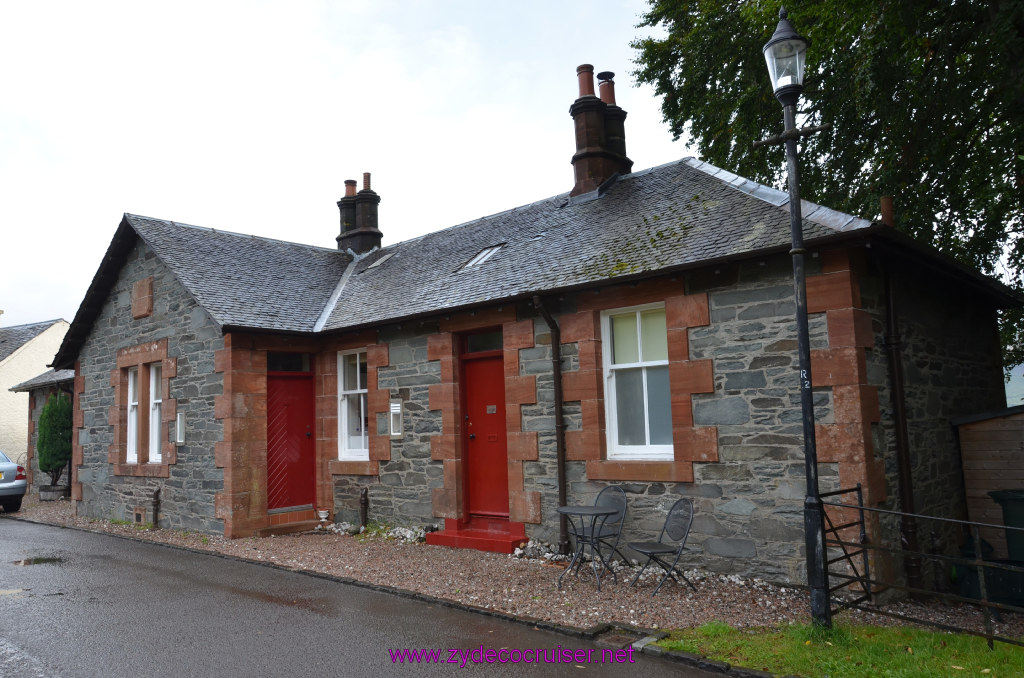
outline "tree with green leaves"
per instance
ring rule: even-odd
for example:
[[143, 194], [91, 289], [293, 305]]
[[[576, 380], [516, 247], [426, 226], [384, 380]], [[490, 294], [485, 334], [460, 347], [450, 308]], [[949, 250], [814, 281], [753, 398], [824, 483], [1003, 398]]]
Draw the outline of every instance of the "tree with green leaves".
[[[1024, 289], [1024, 0], [804, 0], [785, 4], [791, 21], [810, 42], [803, 95], [798, 107], [801, 125], [833, 124], [831, 130], [801, 141], [801, 195], [806, 198], [868, 219], [876, 216], [881, 195], [894, 196], [898, 228], [986, 273], [998, 275], [1013, 288]], [[766, 184], [785, 187], [785, 164], [781, 147], [752, 149], [752, 142], [781, 132], [781, 112], [769, 82], [762, 50], [778, 22], [779, 2], [727, 0], [652, 0], [640, 26], [659, 34], [635, 40], [638, 81], [653, 85], [662, 99], [662, 112], [676, 139], [683, 135], [694, 143], [702, 159]], [[1002, 315], [1005, 366], [1024, 363], [1024, 314], [1013, 309]]]
[[40, 415], [38, 443], [38, 460], [40, 470], [49, 474], [52, 487], [57, 485], [64, 469], [71, 458], [72, 418], [72, 406], [70, 398], [63, 392], [49, 397]]

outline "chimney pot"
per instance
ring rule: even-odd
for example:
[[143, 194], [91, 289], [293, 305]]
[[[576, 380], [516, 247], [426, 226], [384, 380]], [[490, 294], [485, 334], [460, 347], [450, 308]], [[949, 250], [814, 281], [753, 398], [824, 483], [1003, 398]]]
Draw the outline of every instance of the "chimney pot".
[[583, 64], [577, 67], [577, 72], [579, 84], [579, 97], [590, 96], [594, 96], [595, 94], [593, 79], [593, 75], [594, 67], [589, 64]]
[[616, 106], [614, 87], [614, 72], [606, 71], [598, 74], [600, 98], [602, 101], [610, 106]]
[[363, 190], [371, 190], [371, 174], [368, 172], [363, 172]]
[[881, 220], [884, 225], [891, 227], [895, 227], [893, 196], [883, 196], [880, 198], [881, 210]]
[[357, 183], [355, 180], [350, 179], [345, 181], [345, 196], [350, 197], [355, 196]]

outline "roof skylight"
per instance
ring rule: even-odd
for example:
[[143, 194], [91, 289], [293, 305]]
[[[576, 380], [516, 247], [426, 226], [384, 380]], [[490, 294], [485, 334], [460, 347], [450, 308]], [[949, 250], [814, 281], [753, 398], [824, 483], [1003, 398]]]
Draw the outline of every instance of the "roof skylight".
[[471, 268], [482, 264], [500, 250], [503, 244], [498, 245], [486, 248], [481, 251], [474, 257], [470, 261], [465, 264], [464, 268]]
[[376, 267], [382, 264], [392, 257], [397, 252], [391, 252], [381, 257], [368, 266], [367, 266], [365, 270], [371, 269]]

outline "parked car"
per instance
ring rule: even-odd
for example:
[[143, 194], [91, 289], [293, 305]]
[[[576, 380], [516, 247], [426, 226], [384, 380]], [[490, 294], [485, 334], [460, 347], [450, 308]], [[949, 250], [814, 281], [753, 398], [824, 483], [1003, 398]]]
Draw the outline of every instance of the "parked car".
[[0, 450], [0, 504], [5, 512], [12, 513], [20, 510], [23, 498], [27, 490], [27, 475], [24, 467], [12, 461]]

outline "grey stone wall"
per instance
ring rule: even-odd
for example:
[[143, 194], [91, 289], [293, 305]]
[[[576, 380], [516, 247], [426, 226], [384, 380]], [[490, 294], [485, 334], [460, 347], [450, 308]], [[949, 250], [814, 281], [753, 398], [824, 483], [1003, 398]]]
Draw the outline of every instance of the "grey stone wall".
[[[378, 336], [379, 342], [388, 344], [390, 366], [378, 368], [378, 386], [389, 391], [392, 399], [401, 399], [403, 403], [403, 435], [391, 439], [391, 460], [379, 462], [379, 477], [351, 476], [335, 476], [335, 509], [338, 520], [358, 523], [359, 496], [362, 489], [367, 488], [369, 503], [368, 520], [403, 525], [433, 525], [440, 521], [432, 515], [432, 489], [443, 486], [443, 471], [441, 462], [431, 462], [431, 437], [442, 432], [442, 412], [429, 410], [429, 385], [441, 383], [440, 363], [427, 361], [427, 336], [438, 332], [437, 325], [419, 325], [414, 332], [393, 326], [382, 328]], [[386, 416], [381, 415], [376, 423], [379, 433], [388, 432]]]
[[[690, 329], [690, 358], [713, 360], [715, 393], [693, 395], [694, 423], [698, 426], [718, 426], [719, 462], [694, 464], [694, 484], [669, 488], [669, 493], [692, 496], [696, 508], [691, 545], [700, 552], [691, 560], [709, 569], [783, 582], [804, 581], [803, 500], [805, 493], [802, 415], [797, 377], [798, 368], [791, 260], [787, 256], [739, 265], [731, 279], [705, 289], [709, 296], [710, 326]], [[831, 388], [814, 389], [816, 423], [833, 424]], [[829, 348], [824, 314], [812, 314], [809, 319], [811, 349]], [[832, 489], [838, 481], [837, 465], [822, 463], [818, 471], [822, 490]], [[817, 259], [808, 259], [808, 274], [817, 273]], [[700, 291], [695, 283], [688, 292]]]
[[[911, 475], [914, 495], [913, 510], [917, 514], [963, 520], [967, 518], [959, 444], [950, 419], [1006, 407], [995, 310], [978, 294], [912, 262], [902, 261], [892, 265], [892, 282], [895, 288], [904, 375]], [[873, 431], [877, 456], [885, 461], [888, 497], [882, 508], [901, 511], [895, 420], [889, 376], [890, 366], [886, 344], [888, 307], [884, 284], [884, 261], [877, 258], [869, 261], [867, 273], [861, 277], [862, 305], [871, 313], [875, 348], [867, 352], [869, 381], [879, 387], [880, 421]], [[953, 524], [918, 518], [919, 548], [957, 556], [963, 539], [962, 531]], [[877, 542], [897, 548], [901, 541], [899, 520], [890, 516], [880, 517]], [[902, 579], [904, 572], [899, 561], [885, 565], [894, 577]], [[936, 575], [932, 566], [922, 570], [926, 580]]]
[[[134, 520], [133, 507], [147, 504], [155, 489], [160, 488], [159, 527], [223, 534], [223, 522], [215, 517], [215, 494], [223, 488], [223, 471], [214, 466], [214, 446], [223, 436], [222, 423], [214, 418], [214, 397], [224, 392], [222, 375], [214, 372], [214, 352], [224, 346], [219, 328], [141, 240], [131, 252], [78, 357], [86, 385], [79, 404], [84, 414], [84, 427], [78, 431], [84, 459], [77, 476], [82, 485], [82, 499], [78, 507], [79, 515], [107, 519]], [[110, 378], [118, 349], [167, 338], [169, 357], [177, 358], [177, 376], [169, 380], [169, 397], [176, 400], [177, 411], [186, 413], [186, 444], [177, 448], [177, 463], [171, 466], [169, 479], [115, 476], [108, 460], [108, 449], [113, 442], [114, 428], [108, 420], [109, 408], [115, 404]], [[132, 318], [131, 299], [133, 282], [153, 275], [153, 315], [136, 320]]]
[[[558, 545], [560, 516], [556, 510], [560, 504], [558, 498], [554, 384], [552, 356], [552, 334], [544, 319], [533, 315], [534, 335], [534, 348], [519, 350], [519, 375], [536, 375], [537, 387], [537, 403], [522, 406], [523, 429], [538, 432], [538, 460], [524, 462], [524, 486], [527, 491], [539, 491], [541, 495], [541, 523], [526, 525], [528, 537]], [[592, 500], [594, 494], [592, 486], [584, 488], [579, 484], [585, 482], [585, 465], [581, 462], [566, 462], [567, 492], [570, 503], [578, 503], [573, 498], [576, 491], [581, 490]], [[565, 372], [579, 370], [577, 343], [561, 344], [561, 370]], [[581, 423], [581, 410], [578, 401], [563, 404], [563, 417], [567, 430], [579, 430]], [[571, 299], [562, 303], [561, 308], [550, 310], [560, 315], [576, 312]]]
[[906, 388], [905, 392], [915, 496], [915, 510], [920, 513], [964, 519], [966, 512], [961, 461], [955, 429], [949, 421], [957, 417], [1005, 408], [1005, 397], [995, 311], [974, 295], [922, 270], [915, 275], [904, 269], [896, 280]]
[[[689, 330], [690, 358], [712, 360], [715, 392], [692, 396], [695, 425], [718, 427], [719, 462], [694, 464], [694, 483], [621, 482], [630, 503], [622, 541], [657, 538], [669, 507], [682, 496], [693, 498], [697, 510], [686, 565], [783, 582], [805, 582], [803, 503], [805, 488], [801, 406], [799, 399], [791, 260], [784, 255], [735, 266], [722, 276], [696, 275], [686, 280], [686, 293], [708, 292], [711, 324]], [[998, 365], [993, 363], [993, 318], [975, 302], [947, 289], [936, 295], [931, 281], [909, 273], [901, 282], [906, 292], [905, 347], [914, 441], [920, 451], [914, 474], [921, 506], [957, 503], [959, 463], [948, 418], [983, 403], [994, 406], [1002, 390]], [[431, 490], [443, 486], [441, 462], [430, 461], [430, 437], [441, 432], [441, 412], [429, 410], [428, 387], [441, 381], [438, 364], [427, 360], [426, 337], [439, 330], [428, 323], [415, 329], [394, 327], [382, 329], [378, 340], [389, 345], [390, 366], [379, 370], [380, 385], [405, 402], [405, 435], [392, 441], [392, 460], [381, 464], [380, 478], [336, 477], [336, 506], [340, 519], [355, 520], [360, 487], [370, 489], [370, 519], [407, 525], [440, 523], [431, 512]], [[537, 403], [522, 406], [523, 430], [538, 432], [539, 459], [524, 463], [525, 490], [540, 492], [542, 523], [526, 525], [528, 536], [555, 544], [558, 540], [557, 487], [551, 337], [547, 324], [527, 307], [519, 307], [519, 319], [533, 318], [535, 347], [519, 350], [519, 374], [537, 376]], [[891, 500], [895, 479], [887, 369], [880, 323], [884, 318], [877, 281], [870, 272], [862, 276], [864, 303], [872, 315], [877, 345], [866, 350], [869, 383], [879, 386], [883, 421], [873, 429], [874, 454], [886, 462]], [[584, 462], [567, 462], [568, 502], [589, 504], [608, 483], [587, 479]], [[834, 424], [832, 388], [815, 388], [815, 415], [818, 424]], [[829, 349], [826, 315], [810, 316], [811, 349]], [[838, 464], [821, 462], [819, 472], [821, 491], [839, 489]], [[579, 369], [576, 343], [562, 344], [562, 371]], [[567, 430], [580, 429], [580, 403], [567, 403], [563, 411]], [[551, 311], [557, 320], [576, 311], [573, 295], [565, 295]], [[818, 259], [808, 259], [808, 274], [819, 272]], [[943, 328], [948, 320], [956, 321], [956, 329]], [[377, 428], [387, 430], [382, 417]]]
[[[785, 581], [803, 580], [803, 461], [800, 408], [797, 387], [791, 275], [788, 257], [769, 265], [753, 264], [740, 268], [739, 277], [709, 288], [712, 326], [690, 330], [691, 359], [712, 358], [716, 393], [695, 396], [694, 413], [697, 425], [719, 426], [720, 462], [695, 465], [695, 484], [648, 482], [617, 483], [627, 492], [629, 510], [622, 541], [657, 538], [669, 506], [682, 495], [694, 498], [697, 509], [689, 565]], [[430, 461], [430, 437], [441, 432], [441, 412], [429, 410], [428, 385], [440, 382], [439, 364], [427, 360], [426, 339], [437, 327], [426, 325], [415, 329], [383, 328], [377, 340], [388, 344], [390, 366], [378, 370], [379, 385], [405, 401], [404, 436], [392, 440], [391, 461], [381, 463], [379, 479], [343, 475], [335, 478], [335, 505], [339, 520], [357, 520], [359, 489], [368, 488], [371, 520], [402, 524], [432, 524], [441, 522], [431, 515], [431, 489], [443, 486], [441, 462]], [[528, 536], [555, 544], [558, 540], [557, 487], [551, 335], [544, 320], [521, 306], [519, 319], [533, 318], [535, 347], [519, 351], [519, 374], [537, 376], [537, 403], [522, 406], [523, 430], [538, 432], [539, 459], [524, 463], [525, 490], [541, 493], [542, 523], [526, 525]], [[568, 502], [589, 504], [608, 483], [588, 480], [583, 462], [567, 463]], [[821, 423], [832, 422], [831, 389], [816, 392], [817, 415]], [[823, 313], [811, 318], [812, 347], [828, 347]], [[562, 344], [562, 370], [578, 370], [576, 343]], [[580, 429], [580, 404], [569, 402], [563, 408], [567, 429]], [[576, 312], [573, 298], [567, 295], [553, 311], [556, 318]], [[836, 468], [826, 464], [821, 471], [823, 487], [836, 483]], [[387, 430], [382, 417], [377, 428]]]

